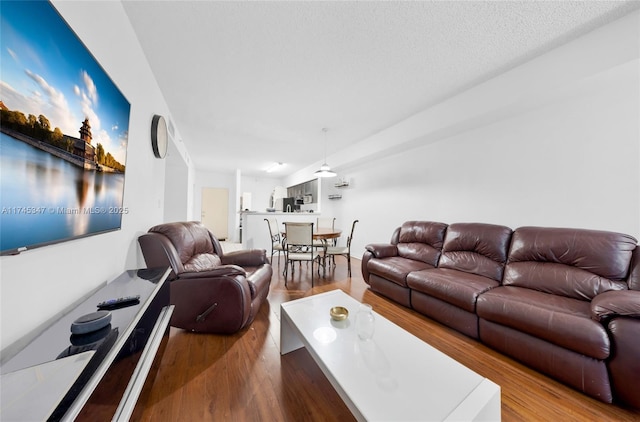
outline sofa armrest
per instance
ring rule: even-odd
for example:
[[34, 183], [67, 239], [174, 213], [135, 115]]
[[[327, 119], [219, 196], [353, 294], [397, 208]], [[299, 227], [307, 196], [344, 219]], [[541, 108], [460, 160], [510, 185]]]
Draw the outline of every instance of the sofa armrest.
[[640, 410], [640, 389], [638, 389], [638, 377], [640, 373], [640, 342], [638, 342], [638, 334], [640, 331], [640, 319], [628, 317], [617, 317], [610, 320], [607, 329], [610, 334], [612, 343], [612, 355], [608, 363], [608, 367], [613, 389], [615, 393], [616, 401]]
[[373, 253], [367, 250], [365, 250], [361, 261], [361, 270], [363, 277], [364, 281], [368, 284], [370, 284], [370, 274], [368, 270], [368, 262], [374, 257]]
[[246, 250], [241, 250], [230, 252], [221, 256], [221, 263], [227, 265], [236, 265], [242, 267], [257, 267], [261, 265], [269, 263], [265, 249], [248, 249]]
[[178, 278], [183, 280], [188, 279], [198, 279], [213, 278], [227, 276], [231, 277], [237, 275], [246, 276], [246, 271], [242, 268], [236, 265], [222, 265], [217, 267], [209, 269], [203, 271], [185, 272], [179, 274]]
[[397, 256], [397, 246], [393, 244], [369, 244], [365, 246], [365, 251], [362, 258], [361, 265], [361, 269], [363, 276], [364, 281], [369, 285], [370, 274], [368, 268], [368, 264], [371, 259], [377, 258], [381, 258]]
[[398, 254], [397, 246], [392, 244], [369, 244], [365, 246], [365, 249], [373, 254], [375, 258], [383, 258], [388, 257], [397, 256]]
[[640, 318], [640, 291], [628, 290], [620, 291], [608, 291], [600, 294], [593, 298], [591, 302], [591, 318], [597, 321], [601, 321], [612, 317], [619, 316], [635, 317]]

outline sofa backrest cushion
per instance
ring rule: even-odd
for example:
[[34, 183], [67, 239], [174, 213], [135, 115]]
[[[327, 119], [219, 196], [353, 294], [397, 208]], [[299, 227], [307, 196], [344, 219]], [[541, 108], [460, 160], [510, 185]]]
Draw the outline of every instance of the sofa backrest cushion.
[[442, 253], [438, 266], [440, 268], [449, 268], [490, 278], [499, 282], [502, 280], [504, 268], [507, 258], [512, 232], [511, 228], [504, 226], [480, 223], [454, 223], [447, 227]]
[[433, 266], [436, 266], [440, 257], [445, 233], [447, 225], [443, 223], [420, 221], [406, 221], [400, 228], [397, 247], [399, 256], [410, 259], [427, 263]]
[[179, 255], [181, 262], [184, 264], [201, 254], [215, 254], [209, 230], [200, 222], [194, 221], [190, 222], [179, 222], [162, 224], [151, 228], [149, 232], [160, 233], [169, 238]]
[[530, 288], [541, 291], [589, 301], [598, 294], [610, 290], [626, 290], [628, 286], [625, 280], [628, 275], [631, 256], [637, 242], [632, 236], [611, 232], [581, 229], [561, 228], [523, 227], [515, 230], [513, 234], [503, 284]]

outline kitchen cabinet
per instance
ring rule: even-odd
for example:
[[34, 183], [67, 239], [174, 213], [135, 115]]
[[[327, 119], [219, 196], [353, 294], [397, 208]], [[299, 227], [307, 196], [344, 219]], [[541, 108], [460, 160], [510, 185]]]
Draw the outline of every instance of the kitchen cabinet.
[[297, 185], [291, 186], [287, 188], [287, 196], [292, 197], [298, 200], [302, 200], [304, 204], [314, 204], [318, 202], [318, 179], [314, 179]]

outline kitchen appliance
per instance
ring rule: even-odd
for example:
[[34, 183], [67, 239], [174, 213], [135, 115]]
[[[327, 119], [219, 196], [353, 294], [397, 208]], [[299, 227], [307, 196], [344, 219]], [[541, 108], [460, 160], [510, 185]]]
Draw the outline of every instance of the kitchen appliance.
[[272, 208], [276, 211], [283, 211], [283, 199], [287, 194], [287, 189], [282, 186], [276, 186], [273, 191], [269, 202], [270, 208]]
[[289, 198], [283, 198], [283, 207], [282, 211], [285, 212], [294, 212], [295, 210], [295, 198], [291, 197], [287, 197]]

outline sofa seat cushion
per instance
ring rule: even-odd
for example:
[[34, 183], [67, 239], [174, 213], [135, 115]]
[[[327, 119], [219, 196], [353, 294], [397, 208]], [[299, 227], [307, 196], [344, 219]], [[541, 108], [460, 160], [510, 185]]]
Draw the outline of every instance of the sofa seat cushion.
[[431, 265], [423, 262], [397, 256], [395, 257], [389, 257], [381, 259], [371, 259], [367, 264], [367, 270], [371, 273], [393, 282], [403, 287], [407, 287], [406, 278], [409, 273], [422, 270], [435, 268]]
[[201, 253], [193, 256], [186, 262], [183, 264], [185, 272], [195, 272], [206, 271], [217, 267], [221, 265], [221, 261], [218, 255], [214, 254], [205, 253]]
[[492, 279], [482, 276], [452, 269], [440, 268], [435, 269], [425, 270], [410, 273], [407, 277], [407, 286], [413, 290], [423, 293], [451, 304], [469, 312], [475, 313], [476, 308], [476, 302], [480, 294], [492, 288], [499, 286], [498, 282]]
[[593, 358], [603, 360], [609, 357], [611, 351], [609, 338], [603, 325], [591, 319], [590, 302], [546, 293], [530, 289], [511, 286], [500, 286], [483, 293], [477, 300], [477, 313], [480, 318], [520, 331], [562, 347]]

